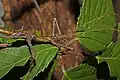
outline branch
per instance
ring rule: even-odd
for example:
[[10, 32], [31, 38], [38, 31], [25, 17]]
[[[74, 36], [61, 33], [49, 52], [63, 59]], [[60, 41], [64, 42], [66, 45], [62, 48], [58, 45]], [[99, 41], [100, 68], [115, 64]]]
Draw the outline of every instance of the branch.
[[7, 35], [12, 35], [13, 32], [12, 31], [4, 30], [4, 29], [0, 27], [0, 33]]

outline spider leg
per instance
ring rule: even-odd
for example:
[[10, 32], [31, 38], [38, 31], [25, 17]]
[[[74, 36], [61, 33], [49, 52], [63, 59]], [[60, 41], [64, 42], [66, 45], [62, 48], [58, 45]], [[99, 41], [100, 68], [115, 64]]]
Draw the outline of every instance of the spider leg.
[[27, 44], [30, 54], [30, 60], [31, 60], [29, 72], [31, 72], [33, 68], [34, 68], [36, 64], [35, 57], [35, 53], [33, 49], [33, 47], [31, 43], [31, 42], [33, 38], [32, 36], [27, 36], [26, 38]]
[[66, 46], [70, 45], [79, 39], [75, 38], [73, 38], [73, 39], [69, 41], [66, 45]]
[[[60, 28], [59, 28], [58, 22], [56, 18], [54, 18], [54, 20], [53, 20], [53, 32], [52, 32], [52, 36], [54, 36], [54, 37], [58, 35], [62, 35]], [[58, 34], [56, 35], [56, 34]]]

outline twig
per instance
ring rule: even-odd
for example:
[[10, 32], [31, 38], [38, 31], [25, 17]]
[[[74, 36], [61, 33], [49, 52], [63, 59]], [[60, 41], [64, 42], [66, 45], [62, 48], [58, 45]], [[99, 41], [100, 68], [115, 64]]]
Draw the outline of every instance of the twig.
[[0, 44], [0, 48], [5, 48], [9, 46], [9, 44]]
[[0, 28], [0, 33], [7, 35], [13, 35], [11, 34], [14, 32], [5, 30], [2, 28]]

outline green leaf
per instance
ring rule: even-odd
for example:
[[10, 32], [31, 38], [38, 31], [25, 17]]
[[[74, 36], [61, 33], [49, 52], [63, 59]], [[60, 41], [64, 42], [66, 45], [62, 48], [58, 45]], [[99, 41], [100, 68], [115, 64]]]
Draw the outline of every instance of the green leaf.
[[111, 42], [112, 38], [112, 34], [114, 30], [113, 29], [115, 26], [115, 19], [113, 7], [112, 2], [112, 0], [84, 0], [83, 5], [80, 16], [79, 17], [77, 25], [77, 35], [81, 43], [82, 44], [87, 48], [94, 51], [101, 50], [103, 49]]
[[38, 50], [37, 45], [35, 49], [37, 51], [36, 56], [36, 62], [37, 64], [33, 70], [32, 69], [31, 76], [30, 76], [32, 80], [36, 75], [42, 71], [44, 71], [45, 67], [46, 69], [47, 67], [52, 60], [55, 56], [58, 50], [56, 47], [50, 45], [46, 45], [47, 46], [45, 46], [45, 45], [41, 46]]
[[[4, 76], [7, 72], [15, 66], [22, 66], [26, 63], [30, 56], [29, 53], [28, 47], [27, 46], [23, 46], [21, 47], [17, 47], [19, 48], [14, 47], [12, 48], [8, 48], [0, 50], [0, 77]], [[36, 64], [37, 64], [35, 68], [33, 70], [31, 74], [32, 75], [31, 78], [32, 78], [40, 72], [44, 70], [48, 65], [51, 60], [53, 59], [56, 54], [58, 50], [57, 48], [51, 45], [47, 44], [40, 44], [42, 45], [37, 45], [33, 46], [34, 52], [35, 50], [36, 58]]]
[[99, 63], [103, 61], [106, 61], [108, 64], [110, 69], [111, 75], [112, 76], [118, 77], [117, 78], [117, 80], [120, 80], [120, 69], [119, 71], [120, 65], [120, 39], [115, 43], [110, 43], [112, 44], [108, 46], [108, 48], [102, 55], [97, 57], [97, 59]]
[[[2, 38], [0, 38], [0, 43], [3, 43], [4, 41], [4, 39]], [[4, 35], [0, 33], [0, 36], [2, 36]]]
[[21, 46], [23, 47], [15, 48], [8, 48], [0, 50], [0, 77], [4, 76], [7, 72], [15, 66], [21, 66], [25, 64], [29, 57], [29, 52], [27, 47], [25, 46]]
[[95, 68], [92, 67], [85, 64], [81, 64], [80, 66], [73, 68], [69, 70], [64, 73], [63, 80], [96, 80], [96, 73]]

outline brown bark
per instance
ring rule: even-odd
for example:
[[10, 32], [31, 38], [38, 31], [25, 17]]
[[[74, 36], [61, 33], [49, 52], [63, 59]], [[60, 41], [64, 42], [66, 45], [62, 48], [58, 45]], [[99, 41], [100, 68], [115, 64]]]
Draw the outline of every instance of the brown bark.
[[[118, 24], [120, 21], [120, 7], [119, 9], [120, 4], [120, 0], [113, 0], [113, 5], [115, 13], [116, 22], [115, 29], [118, 29]], [[114, 31], [113, 36], [113, 40], [115, 43], [118, 39], [118, 31]]]
[[[5, 24], [13, 27], [13, 29], [19, 29], [23, 26], [24, 26], [24, 30], [34, 30], [32, 29], [40, 30], [41, 32], [41, 36], [51, 36], [52, 34], [53, 25], [54, 13], [54, 9], [56, 6], [57, 10], [57, 18], [61, 32], [63, 33], [61, 34], [66, 34], [69, 38], [69, 40], [71, 40], [77, 36], [73, 35], [75, 33], [75, 29], [76, 23], [74, 11], [73, 13], [71, 9], [71, 5], [70, 1], [72, 0], [58, 0], [57, 2], [57, 6], [54, 5], [54, 1], [50, 0], [40, 0], [38, 1], [40, 6], [40, 12], [36, 9], [34, 4], [33, 4], [32, 0], [2, 0], [4, 9], [5, 10], [5, 14], [3, 18]], [[54, 74], [54, 78], [55, 76], [56, 80], [60, 80], [63, 74], [60, 69], [61, 65], [60, 63], [62, 62], [62, 63], [66, 69], [68, 69], [74, 66], [78, 65], [84, 60], [84, 56], [81, 53], [83, 52], [81, 48], [80, 49], [80, 45], [79, 41], [74, 41], [70, 46], [74, 48], [74, 51], [69, 51], [64, 54], [66, 55], [61, 55], [63, 56], [59, 59], [58, 66], [57, 64]]]

